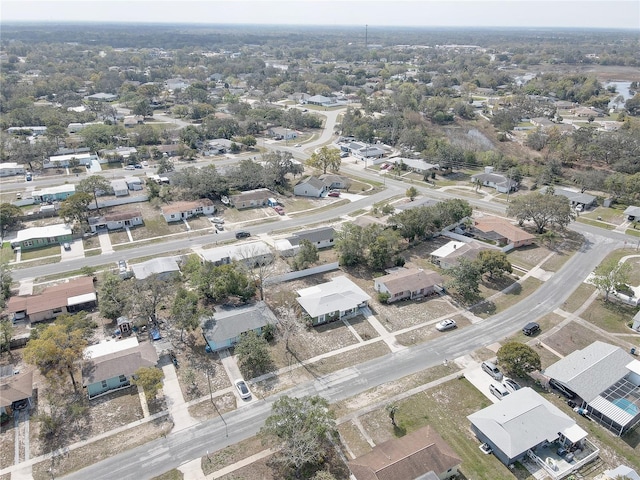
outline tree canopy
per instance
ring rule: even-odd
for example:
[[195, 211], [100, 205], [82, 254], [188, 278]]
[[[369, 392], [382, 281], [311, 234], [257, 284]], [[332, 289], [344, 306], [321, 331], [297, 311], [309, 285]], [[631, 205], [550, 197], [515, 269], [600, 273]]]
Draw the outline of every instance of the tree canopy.
[[243, 375], [247, 378], [253, 378], [271, 371], [274, 367], [273, 361], [269, 352], [267, 341], [262, 336], [257, 334], [253, 330], [242, 334], [239, 341], [235, 347], [235, 353], [238, 359], [238, 365]]
[[302, 478], [306, 477], [307, 470], [313, 470], [323, 463], [331, 448], [330, 439], [336, 432], [336, 424], [326, 399], [319, 396], [296, 398], [284, 396], [273, 403], [271, 414], [266, 420], [259, 434], [279, 450], [275, 453], [277, 462], [291, 469], [295, 478]]
[[499, 365], [508, 373], [513, 376], [520, 377], [524, 377], [530, 372], [541, 369], [541, 362], [538, 353], [529, 346], [519, 342], [511, 341], [503, 345], [497, 352], [497, 360]]
[[594, 285], [605, 295], [605, 301], [609, 301], [609, 295], [613, 293], [618, 289], [629, 281], [629, 276], [631, 272], [631, 264], [624, 262], [620, 262], [615, 258], [608, 258], [597, 267], [591, 280]]
[[521, 224], [527, 221], [532, 221], [536, 227], [537, 233], [542, 234], [547, 226], [554, 225], [561, 228], [565, 228], [575, 217], [569, 201], [566, 197], [553, 194], [551, 190], [546, 193], [534, 192], [519, 196], [513, 198], [507, 209], [507, 214], [517, 219]]
[[77, 386], [75, 375], [77, 368], [77, 364], [82, 358], [84, 350], [88, 344], [82, 329], [59, 322], [48, 326], [38, 334], [38, 338], [30, 339], [24, 351], [24, 357], [26, 361], [38, 367], [43, 375], [48, 378], [68, 373], [72, 382], [73, 387], [77, 392]]
[[327, 174], [327, 170], [336, 173], [340, 170], [341, 163], [340, 152], [334, 148], [330, 148], [327, 146], [323, 146], [318, 151], [313, 153], [307, 162], [308, 165], [319, 170], [322, 170], [323, 174]]

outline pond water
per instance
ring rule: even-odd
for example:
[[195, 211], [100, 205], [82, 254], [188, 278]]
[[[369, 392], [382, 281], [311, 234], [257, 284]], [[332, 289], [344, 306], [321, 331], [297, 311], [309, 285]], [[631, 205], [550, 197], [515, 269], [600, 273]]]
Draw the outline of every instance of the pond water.
[[614, 81], [612, 82], [608, 82], [604, 84], [605, 88], [611, 86], [616, 86], [616, 92], [609, 103], [609, 107], [613, 107], [616, 105], [614, 101], [616, 97], [620, 95], [624, 97], [624, 101], [625, 101], [633, 97], [629, 90], [631, 82], [619, 81]]

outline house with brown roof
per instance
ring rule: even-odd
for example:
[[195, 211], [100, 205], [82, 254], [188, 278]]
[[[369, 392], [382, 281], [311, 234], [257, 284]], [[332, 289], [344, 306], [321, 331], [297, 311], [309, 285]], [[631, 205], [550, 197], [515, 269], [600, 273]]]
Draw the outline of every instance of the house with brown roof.
[[175, 202], [162, 208], [162, 213], [167, 223], [179, 221], [200, 215], [210, 215], [215, 213], [215, 207], [212, 200], [206, 198], [193, 201], [185, 201]]
[[139, 368], [155, 366], [159, 359], [154, 345], [149, 342], [138, 343], [137, 337], [131, 337], [125, 340], [117, 341], [111, 340], [87, 347], [84, 353], [85, 360], [82, 370], [83, 387], [87, 389], [87, 393], [90, 399], [95, 398], [111, 391], [131, 387], [131, 378]]
[[32, 323], [53, 319], [62, 314], [75, 313], [84, 310], [89, 310], [97, 307], [97, 299], [92, 277], [83, 276], [46, 288], [41, 294], [35, 295], [10, 297], [5, 310], [14, 320], [27, 319]]
[[238, 209], [254, 208], [266, 206], [269, 204], [269, 198], [273, 197], [274, 195], [269, 189], [263, 188], [240, 192], [240, 193], [229, 196], [230, 205]]
[[535, 236], [514, 225], [506, 219], [492, 216], [484, 216], [474, 220], [473, 233], [482, 238], [496, 241], [499, 245], [512, 245], [516, 248], [524, 246], [531, 245], [535, 240]]
[[389, 303], [405, 299], [418, 299], [440, 291], [443, 280], [442, 276], [435, 271], [412, 268], [399, 268], [386, 275], [379, 277], [374, 280], [374, 287], [377, 292], [390, 294], [387, 303]]
[[393, 439], [375, 446], [371, 452], [348, 462], [348, 466], [356, 480], [444, 480], [455, 476], [462, 461], [453, 450], [430, 425], [402, 437]]
[[13, 370], [13, 365], [8, 365], [6, 373], [4, 366], [0, 371], [0, 413], [8, 413], [6, 408], [15, 406], [16, 403], [26, 399], [30, 408], [31, 406], [31, 400], [33, 393], [33, 371], [15, 374]]
[[96, 232], [103, 229], [112, 230], [143, 225], [142, 213], [138, 210], [131, 210], [129, 211], [125, 211], [109, 214], [102, 216], [90, 217], [88, 220], [89, 226], [92, 232]]

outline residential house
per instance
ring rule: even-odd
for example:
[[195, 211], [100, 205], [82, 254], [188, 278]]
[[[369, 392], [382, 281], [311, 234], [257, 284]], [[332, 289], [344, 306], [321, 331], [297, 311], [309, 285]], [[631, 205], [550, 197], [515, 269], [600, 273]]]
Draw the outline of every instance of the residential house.
[[122, 179], [117, 179], [110, 182], [111, 186], [116, 197], [125, 196], [129, 196], [129, 190], [128, 185], [126, 181]]
[[210, 262], [216, 266], [228, 264], [235, 262], [241, 262], [250, 267], [269, 264], [274, 260], [274, 256], [269, 246], [265, 243], [261, 241], [225, 245], [213, 248], [200, 250], [198, 254], [201, 258], [203, 262]]
[[95, 154], [89, 153], [74, 153], [76, 154], [54, 155], [43, 161], [43, 169], [54, 168], [65, 168], [70, 166], [72, 159], [75, 159], [79, 165], [90, 166], [93, 161], [99, 161], [99, 157]]
[[144, 124], [144, 116], [140, 115], [135, 115], [131, 116], [125, 116], [123, 122], [124, 127], [127, 128], [132, 128], [138, 125]]
[[13, 320], [25, 319], [32, 323], [53, 319], [62, 314], [75, 313], [83, 310], [87, 311], [97, 307], [97, 299], [92, 277], [82, 276], [46, 288], [42, 293], [36, 295], [16, 296], [9, 297], [6, 307], [6, 311]]
[[215, 207], [212, 200], [206, 198], [193, 201], [185, 201], [175, 202], [162, 208], [162, 213], [165, 219], [168, 223], [172, 222], [179, 221], [200, 215], [210, 215], [215, 213]]
[[348, 151], [354, 156], [363, 160], [370, 160], [373, 164], [377, 164], [381, 162], [383, 157], [387, 152], [383, 149], [376, 145], [370, 145], [366, 143], [358, 142], [351, 142], [347, 147]]
[[461, 463], [460, 459], [453, 450], [431, 426], [426, 426], [404, 436], [392, 439], [374, 446], [372, 451], [348, 462], [348, 466], [355, 480], [444, 480], [456, 476]]
[[509, 220], [502, 218], [490, 216], [484, 216], [474, 220], [472, 232], [478, 236], [487, 239], [496, 241], [499, 245], [512, 245], [516, 248], [533, 244], [536, 237], [522, 229], [512, 224]]
[[367, 306], [371, 297], [354, 283], [344, 276], [340, 276], [332, 279], [328, 282], [302, 289], [296, 291], [298, 296], [297, 300], [309, 318], [313, 326], [357, 315], [360, 308]]
[[118, 96], [119, 95], [101, 92], [85, 97], [86, 100], [90, 101], [105, 102], [109, 102], [117, 100]]
[[[556, 187], [552, 187], [554, 194], [566, 197], [569, 201], [572, 206], [576, 206], [581, 205], [585, 210], [592, 206], [596, 206], [596, 197], [592, 195], [576, 190], [565, 188]], [[546, 186], [540, 189], [540, 193], [546, 193], [549, 187]]]
[[465, 258], [469, 260], [475, 260], [478, 254], [483, 248], [475, 242], [468, 243], [457, 241], [450, 241], [450, 242], [431, 253], [431, 262], [439, 266], [444, 269], [450, 269], [459, 264], [460, 258]]
[[142, 213], [138, 210], [132, 210], [128, 211], [119, 211], [101, 216], [91, 217], [88, 220], [89, 226], [92, 232], [97, 232], [104, 229], [111, 230], [115, 230], [123, 228], [138, 226], [139, 225], [143, 225]]
[[306, 99], [306, 103], [313, 105], [315, 105], [327, 107], [335, 104], [336, 102], [335, 98], [331, 97], [327, 97], [322, 95], [314, 95]]
[[351, 185], [351, 178], [335, 174], [323, 174], [318, 177], [329, 189], [348, 189]]
[[440, 200], [436, 200], [424, 197], [425, 198], [417, 199], [412, 201], [408, 201], [405, 203], [399, 204], [395, 204], [394, 207], [396, 212], [400, 212], [412, 209], [414, 208], [429, 207], [436, 205]]
[[640, 206], [636, 206], [630, 205], [625, 209], [623, 213], [627, 218], [628, 220], [633, 221], [639, 222], [640, 220]]
[[487, 166], [484, 173], [475, 174], [471, 176], [471, 182], [473, 183], [492, 188], [501, 193], [506, 193], [516, 191], [519, 185], [516, 181], [502, 174], [494, 173], [493, 167]]
[[640, 332], [640, 311], [638, 311], [633, 318], [632, 329], [638, 332]]
[[273, 127], [268, 130], [268, 134], [276, 139], [281, 140], [292, 140], [298, 138], [298, 132], [292, 129], [281, 127]]
[[181, 273], [177, 262], [174, 257], [158, 257], [144, 262], [131, 264], [131, 268], [136, 279], [143, 280], [154, 275], [161, 279], [166, 279]]
[[300, 245], [303, 240], [307, 240], [318, 249], [332, 247], [334, 244], [335, 230], [331, 227], [322, 227], [318, 228], [297, 232], [291, 236], [284, 239], [278, 240], [275, 243], [276, 249], [283, 257], [288, 257], [296, 255], [300, 249]]
[[12, 248], [19, 248], [23, 251], [54, 245], [59, 245], [72, 240], [72, 231], [70, 226], [66, 224], [58, 224], [39, 227], [32, 227], [18, 231], [15, 239], [11, 243]]
[[314, 197], [318, 198], [326, 194], [329, 189], [325, 183], [317, 177], [313, 176], [306, 177], [308, 178], [303, 179], [294, 186], [294, 194], [300, 196]]
[[640, 480], [640, 475], [635, 470], [623, 465], [619, 465], [618, 467], [604, 471], [601, 477], [597, 477], [601, 480]]
[[32, 408], [33, 385], [33, 369], [23, 373], [15, 373], [13, 364], [0, 367], [0, 413], [12, 414], [11, 408], [15, 403], [23, 400], [27, 400], [29, 408]]
[[50, 203], [64, 200], [75, 193], [76, 189], [75, 184], [65, 184], [51, 187], [50, 187], [32, 191], [31, 195], [35, 203]]
[[230, 205], [239, 210], [242, 209], [268, 206], [270, 197], [274, 195], [269, 189], [263, 188], [245, 191], [229, 196]]
[[240, 339], [241, 335], [250, 331], [260, 334], [266, 325], [275, 325], [278, 321], [274, 314], [264, 302], [261, 301], [254, 304], [227, 309], [217, 307], [213, 317], [206, 318], [202, 325], [202, 333], [206, 343], [211, 351], [216, 351], [227, 348], [233, 347]]
[[82, 372], [82, 383], [90, 399], [96, 398], [109, 392], [126, 388], [132, 385], [131, 379], [139, 368], [147, 368], [156, 366], [158, 359], [158, 354], [153, 344], [149, 342], [138, 343], [138, 339], [134, 336], [123, 340], [116, 341], [108, 340], [85, 348]]
[[538, 117], [530, 119], [530, 122], [533, 126], [541, 128], [545, 130], [556, 125], [554, 122], [545, 117]]
[[575, 402], [588, 412], [589, 417], [620, 437], [640, 422], [640, 361], [636, 360], [621, 348], [597, 340], [583, 349], [575, 351], [545, 369], [543, 374], [576, 395]]
[[0, 177], [5, 177], [9, 176], [22, 175], [25, 173], [24, 165], [13, 162], [4, 162], [0, 164]]
[[[575, 420], [565, 414], [558, 408], [529, 387], [524, 387], [506, 396], [501, 401], [468, 416], [472, 430], [480, 441], [488, 444], [492, 449], [495, 456], [504, 464], [508, 466], [526, 458], [534, 462], [543, 469], [546, 474], [553, 479], [560, 479], [595, 459], [600, 451], [586, 438], [588, 434], [576, 424]], [[565, 453], [561, 455], [557, 452], [562, 448]]]
[[11, 134], [21, 132], [30, 131], [32, 135], [36, 136], [45, 134], [47, 130], [47, 126], [25, 126], [21, 127], [11, 127], [7, 128], [7, 132]]
[[411, 268], [398, 268], [389, 273], [374, 280], [374, 287], [377, 292], [390, 294], [387, 303], [407, 299], [419, 299], [432, 294], [442, 291], [443, 277], [434, 271]]
[[181, 146], [177, 144], [171, 144], [167, 145], [159, 145], [153, 148], [157, 148], [159, 152], [168, 157], [172, 157], [178, 155], [179, 149], [180, 151]]
[[423, 175], [431, 171], [439, 169], [439, 164], [433, 164], [429, 163], [423, 159], [406, 158], [400, 157], [386, 159], [395, 165], [402, 164], [406, 166], [409, 170]]
[[591, 107], [582, 107], [582, 106], [574, 109], [572, 112], [575, 116], [580, 117], [603, 117], [604, 113], [601, 111]]
[[207, 156], [220, 155], [224, 154], [231, 151], [233, 142], [230, 140], [221, 138], [207, 141], [203, 148], [203, 155]]
[[126, 182], [127, 186], [128, 189], [134, 191], [142, 190], [143, 188], [143, 184], [142, 180], [138, 177], [130, 176], [126, 177], [125, 177], [124, 181]]
[[190, 84], [190, 82], [186, 81], [181, 78], [172, 78], [165, 80], [164, 85], [166, 89], [172, 91], [178, 90], [183, 90], [187, 88]]
[[99, 151], [100, 157], [108, 160], [108, 161], [112, 159], [118, 163], [121, 159], [127, 160], [132, 154], [137, 154], [137, 149], [134, 147], [125, 147], [121, 146], [114, 149], [104, 149]]

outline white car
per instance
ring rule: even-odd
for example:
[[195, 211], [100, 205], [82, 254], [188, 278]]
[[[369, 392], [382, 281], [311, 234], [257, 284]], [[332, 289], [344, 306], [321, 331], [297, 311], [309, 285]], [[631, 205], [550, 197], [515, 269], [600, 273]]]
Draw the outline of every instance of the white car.
[[211, 217], [210, 219], [211, 223], [216, 224], [223, 224], [225, 223], [223, 218], [219, 217]]
[[456, 322], [452, 319], [446, 319], [436, 324], [436, 329], [439, 331], [444, 331], [452, 329], [457, 328], [457, 326]]
[[297, 143], [299, 144], [295, 144], [294, 147], [297, 147], [295, 148], [300, 147], [301, 147], [301, 144]]
[[239, 379], [234, 382], [234, 384], [239, 394], [242, 399], [247, 399], [251, 397], [251, 393], [246, 383], [243, 379]]
[[577, 212], [579, 212], [583, 211], [583, 205], [579, 204], [575, 207], [575, 211]]

